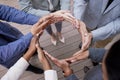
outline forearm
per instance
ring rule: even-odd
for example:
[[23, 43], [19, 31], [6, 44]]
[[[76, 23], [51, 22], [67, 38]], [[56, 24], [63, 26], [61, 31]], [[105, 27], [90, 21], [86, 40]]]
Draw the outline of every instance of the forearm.
[[104, 26], [95, 30], [94, 30], [91, 32], [93, 36], [93, 39], [94, 41], [103, 40], [107, 38], [111, 37], [119, 33], [120, 33], [120, 27], [119, 22], [120, 24], [120, 18], [116, 19], [116, 20], [111, 22]]
[[39, 17], [29, 14], [26, 13], [16, 9], [15, 8], [3, 5], [0, 5], [0, 14], [1, 18], [0, 16], [1, 19], [6, 21], [19, 23], [22, 24], [28, 24], [32, 25], [36, 23], [39, 19]]
[[29, 64], [24, 58], [20, 58], [7, 72], [1, 79], [2, 80], [19, 80], [19, 78], [23, 73], [29, 65]]
[[13, 57], [14, 56], [23, 54], [25, 52], [29, 45], [32, 37], [32, 34], [30, 33], [26, 35], [15, 41], [8, 44], [9, 45], [0, 46], [0, 56], [1, 54], [0, 59], [1, 63], [3, 63], [7, 61]]

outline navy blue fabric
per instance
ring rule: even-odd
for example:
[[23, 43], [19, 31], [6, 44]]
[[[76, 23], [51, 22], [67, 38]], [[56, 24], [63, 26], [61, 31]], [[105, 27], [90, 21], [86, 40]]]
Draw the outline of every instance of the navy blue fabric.
[[80, 80], [73, 74], [69, 75], [71, 76], [66, 77], [66, 79], [64, 80]]
[[[8, 24], [4, 22], [0, 21], [0, 64], [1, 64], [6, 67], [8, 68], [12, 66], [23, 54], [27, 49], [30, 43], [32, 36], [32, 35], [33, 34], [29, 33], [25, 35], [23, 35], [20, 31]], [[12, 7], [7, 6], [3, 5], [0, 4], [0, 20], [8, 21], [9, 22], [13, 22], [21, 24], [27, 24], [32, 25], [36, 23], [39, 19], [40, 18], [30, 14], [28, 14], [24, 12], [18, 10]]]

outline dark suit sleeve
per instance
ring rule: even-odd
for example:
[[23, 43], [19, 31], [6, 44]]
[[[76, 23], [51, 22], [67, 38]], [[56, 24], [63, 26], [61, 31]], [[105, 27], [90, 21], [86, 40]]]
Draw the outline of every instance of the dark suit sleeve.
[[66, 79], [64, 80], [80, 80], [73, 74], [69, 75], [71, 76], [66, 77]]
[[104, 56], [107, 50], [106, 50], [103, 48], [90, 48], [89, 51], [89, 58], [94, 62], [102, 62]]
[[39, 19], [40, 18], [31, 14], [28, 14], [22, 11], [15, 9], [15, 8], [3, 5], [0, 4], [0, 19], [3, 20], [11, 22], [13, 22], [21, 24], [27, 24], [32, 25], [36, 23]]
[[[28, 34], [13, 42], [9, 43], [6, 45], [0, 46], [0, 64], [4, 64], [3, 65], [7, 62], [7, 63], [11, 62], [8, 60], [12, 60], [12, 58], [16, 56], [24, 54], [22, 53], [25, 52], [29, 45], [32, 38], [32, 34], [30, 33]], [[4, 65], [7, 67], [9, 66]]]

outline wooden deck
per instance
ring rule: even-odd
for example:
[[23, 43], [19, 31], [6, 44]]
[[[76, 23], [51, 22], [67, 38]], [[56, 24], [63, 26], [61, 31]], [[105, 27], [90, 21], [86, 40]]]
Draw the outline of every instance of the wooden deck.
[[[79, 50], [78, 46], [81, 40], [80, 41], [80, 36], [78, 32], [72, 27], [70, 23], [66, 22], [63, 22], [62, 31], [63, 36], [65, 37], [65, 41], [66, 43], [64, 44], [60, 42], [58, 42], [57, 46], [52, 45], [51, 40], [50, 42], [50, 38], [46, 31], [45, 31], [40, 39], [41, 46], [47, 51], [55, 57], [60, 59], [64, 58], [69, 57], [74, 53]], [[86, 60], [81, 61], [71, 64], [71, 68], [75, 71], [74, 72], [80, 80], [82, 80], [84, 76], [83, 66], [84, 67], [86, 65], [90, 67], [92, 67], [91, 61], [88, 59]], [[35, 74], [31, 72], [27, 71], [26, 70], [22, 76], [21, 76], [20, 80], [44, 80], [44, 75], [42, 74]], [[27, 34], [30, 30], [30, 26], [28, 25], [22, 25], [14, 23], [9, 23], [12, 25], [17, 28], [25, 34]], [[18, 0], [0, 0], [0, 3], [3, 4], [9, 5], [14, 7], [19, 8], [16, 2]], [[32, 57], [32, 58], [30, 62], [34, 65], [40, 67], [41, 67], [41, 66], [38, 60], [37, 56], [36, 56]], [[53, 69], [57, 70], [59, 78], [59, 80], [64, 80], [64, 78], [62, 74], [62, 71], [54, 65], [52, 64]], [[0, 67], [0, 77], [2, 77], [7, 71], [7, 69], [1, 66]], [[54, 33], [56, 30], [54, 26], [53, 25], [52, 29], [53, 27]]]

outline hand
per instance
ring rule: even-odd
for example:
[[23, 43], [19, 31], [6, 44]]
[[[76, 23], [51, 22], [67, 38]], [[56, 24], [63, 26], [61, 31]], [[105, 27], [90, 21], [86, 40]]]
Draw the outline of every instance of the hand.
[[51, 13], [43, 17], [34, 25], [33, 26], [32, 30], [31, 28], [31, 33], [34, 35], [38, 33], [39, 33], [39, 31], [44, 29], [49, 25], [53, 23], [55, 23], [61, 21], [66, 20], [70, 22], [75, 25], [76, 21], [75, 22], [75, 17], [72, 16], [69, 11], [61, 10], [59, 11], [57, 11], [53, 13]]
[[40, 33], [41, 34], [36, 35], [35, 34], [31, 40], [30, 46], [29, 47], [27, 51], [24, 55], [23, 58], [27, 60], [28, 62], [32, 56], [35, 52], [36, 50], [36, 46], [35, 48], [36, 43], [41, 35], [42, 34], [42, 30]]
[[74, 56], [71, 57], [66, 59], [66, 61], [72, 63], [80, 60], [84, 60], [84, 59], [88, 58], [89, 54], [89, 51], [88, 50], [83, 52], [80, 51], [82, 50], [79, 51], [72, 55]]
[[71, 69], [70, 70], [70, 65], [65, 59], [59, 60], [56, 58], [50, 55], [50, 54], [46, 52], [44, 53], [48, 56], [49, 60], [50, 58], [53, 63], [64, 71], [64, 76], [66, 77], [72, 74], [73, 73]]
[[38, 43], [37, 42], [36, 46], [38, 54], [38, 58], [42, 65], [45, 71], [46, 70], [50, 70], [51, 68], [51, 66], [44, 53], [47, 51], [43, 51], [40, 47]]
[[89, 48], [90, 44], [91, 44], [92, 34], [91, 33], [87, 33], [89, 32], [87, 31], [85, 23], [81, 21], [77, 20], [76, 23], [77, 28], [79, 33], [81, 34], [82, 40], [82, 46], [81, 50], [83, 50], [81, 52]]
[[82, 35], [82, 46], [81, 50], [83, 51], [88, 49], [91, 43], [92, 39], [92, 34], [90, 33], [85, 33], [83, 37]]

